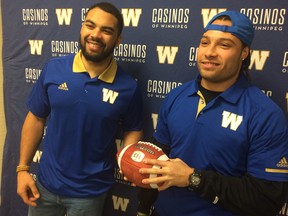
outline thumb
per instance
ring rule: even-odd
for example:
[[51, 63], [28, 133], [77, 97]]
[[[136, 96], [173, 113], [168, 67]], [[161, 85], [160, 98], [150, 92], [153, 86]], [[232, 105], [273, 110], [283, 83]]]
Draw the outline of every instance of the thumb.
[[39, 198], [40, 196], [40, 194], [35, 184], [33, 184], [33, 186], [32, 184], [30, 188], [32, 195], [31, 193], [31, 198], [35, 199], [35, 200]]

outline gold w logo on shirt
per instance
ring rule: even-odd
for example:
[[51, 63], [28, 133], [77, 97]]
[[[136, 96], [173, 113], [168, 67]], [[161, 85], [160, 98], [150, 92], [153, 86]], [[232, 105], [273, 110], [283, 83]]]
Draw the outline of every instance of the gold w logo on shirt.
[[109, 102], [110, 104], [114, 104], [115, 101], [119, 94], [118, 92], [104, 88], [102, 89], [103, 97], [103, 102]]
[[243, 120], [243, 116], [237, 115], [233, 113], [227, 111], [223, 111], [222, 116], [222, 127], [224, 128], [228, 128], [229, 125], [230, 127], [230, 129], [234, 131], [236, 131], [238, 127], [239, 127]]

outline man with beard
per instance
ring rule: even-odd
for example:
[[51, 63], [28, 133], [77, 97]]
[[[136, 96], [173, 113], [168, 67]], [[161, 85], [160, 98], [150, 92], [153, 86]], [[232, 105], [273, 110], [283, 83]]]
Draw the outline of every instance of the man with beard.
[[[142, 135], [142, 108], [141, 94], [135, 80], [118, 66], [113, 57], [113, 49], [120, 43], [123, 24], [123, 18], [117, 8], [109, 3], [99, 3], [88, 9], [80, 34], [81, 49], [78, 53], [50, 60], [45, 66], [27, 101], [29, 111], [24, 122], [21, 139], [19, 164], [16, 169], [18, 176], [18, 183], [17, 192], [29, 207], [29, 216], [55, 215], [60, 216], [67, 214], [71, 216], [102, 216], [103, 207], [107, 192], [114, 182], [114, 161], [116, 149], [115, 142], [116, 134], [120, 125], [123, 132], [123, 144], [125, 145], [138, 142]], [[47, 122], [47, 127], [36, 182], [29, 173], [30, 164], [43, 136], [44, 127]]]

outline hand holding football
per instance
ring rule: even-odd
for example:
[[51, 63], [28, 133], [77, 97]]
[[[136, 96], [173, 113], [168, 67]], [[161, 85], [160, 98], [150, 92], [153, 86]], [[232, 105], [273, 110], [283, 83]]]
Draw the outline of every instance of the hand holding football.
[[161, 160], [165, 161], [169, 159], [166, 154], [162, 150], [162, 149], [153, 144], [148, 142], [143, 142], [141, 141], [137, 143], [129, 145], [120, 149], [116, 155], [118, 165], [120, 169], [127, 179], [133, 183], [137, 186], [145, 188], [157, 188], [161, 185], [153, 184], [143, 184], [142, 181], [145, 178], [151, 178], [156, 177], [155, 174], [140, 174], [139, 171], [140, 168], [161, 168], [161, 167], [154, 165], [145, 164], [142, 162], [144, 158], [155, 159]]

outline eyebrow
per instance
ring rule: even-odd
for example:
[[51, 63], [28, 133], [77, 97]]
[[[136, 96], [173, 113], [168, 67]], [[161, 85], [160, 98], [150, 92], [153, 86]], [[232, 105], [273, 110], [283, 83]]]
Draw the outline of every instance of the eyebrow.
[[[114, 28], [110, 26], [102, 26], [101, 29], [108, 29], [114, 32], [116, 31], [115, 28]], [[89, 19], [88, 19], [84, 21], [84, 23], [88, 23], [92, 24], [96, 26], [96, 23]]]
[[[217, 38], [217, 41], [228, 41], [234, 44], [236, 44], [232, 39], [228, 38], [222, 38], [224, 37], [220, 38]], [[203, 35], [201, 39], [204, 39], [202, 38], [206, 39], [211, 40], [209, 36], [207, 36]]]
[[84, 20], [84, 23], [90, 23], [95, 25], [95, 24], [92, 20], [86, 19], [88, 20]]

